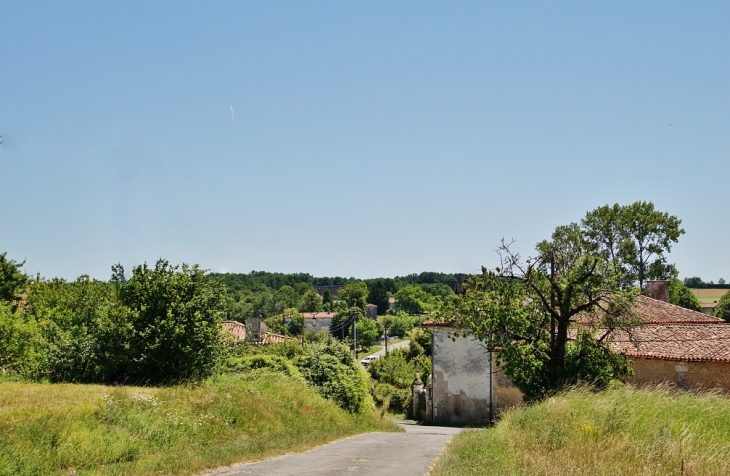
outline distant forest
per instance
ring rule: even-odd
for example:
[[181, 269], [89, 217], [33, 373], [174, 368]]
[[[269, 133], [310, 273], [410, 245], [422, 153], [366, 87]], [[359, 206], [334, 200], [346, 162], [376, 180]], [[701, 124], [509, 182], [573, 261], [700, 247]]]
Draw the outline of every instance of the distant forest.
[[303, 283], [309, 286], [345, 285], [355, 282], [362, 281], [367, 284], [379, 281], [384, 282], [389, 291], [393, 293], [406, 285], [443, 284], [454, 290], [457, 276], [466, 276], [468, 275], [449, 273], [429, 272], [415, 273], [404, 276], [398, 276], [391, 278], [358, 279], [353, 277], [316, 277], [306, 273], [275, 273], [263, 271], [252, 271], [248, 273], [210, 273], [209, 276], [220, 279], [231, 292], [268, 288], [273, 291], [279, 290], [283, 286], [295, 287]]

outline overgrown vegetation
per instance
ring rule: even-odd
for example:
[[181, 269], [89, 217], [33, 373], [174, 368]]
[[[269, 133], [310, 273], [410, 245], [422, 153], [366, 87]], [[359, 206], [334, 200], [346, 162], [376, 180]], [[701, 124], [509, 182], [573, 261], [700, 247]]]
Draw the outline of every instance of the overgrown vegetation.
[[626, 387], [597, 393], [583, 389], [573, 390], [547, 399], [531, 407], [509, 411], [494, 428], [466, 431], [456, 437], [438, 461], [431, 474], [438, 476], [540, 475], [545, 476], [584, 475], [683, 475], [725, 475], [730, 457], [727, 436], [730, 432], [730, 399], [716, 394], [699, 395], [663, 389], [648, 390]]
[[432, 333], [419, 328], [411, 331], [408, 335], [410, 346], [406, 349], [396, 349], [374, 361], [369, 365], [368, 370], [374, 381], [372, 391], [375, 401], [385, 410], [390, 410], [396, 413], [407, 413], [412, 399], [412, 384], [417, 372], [425, 378], [431, 371], [431, 360], [430, 355], [432, 339]]
[[523, 258], [510, 243], [503, 241], [498, 251], [502, 265], [493, 272], [482, 267], [482, 275], [473, 277], [465, 285], [466, 295], [451, 297], [441, 309], [442, 319], [456, 321], [461, 336], [473, 335], [489, 348], [500, 348], [495, 360], [528, 401], [539, 400], [565, 387], [582, 381], [603, 389], [611, 379], [630, 375], [629, 361], [624, 354], [615, 355], [608, 347], [607, 339], [614, 330], [627, 329], [639, 323], [635, 310], [635, 299], [648, 279], [666, 279], [677, 274], [674, 265], [668, 263], [666, 255], [684, 232], [677, 217], [656, 210], [651, 202], [636, 202], [627, 206], [604, 206], [589, 212], [580, 222], [557, 227], [550, 238], [536, 244], [534, 256]]
[[[245, 371], [210, 378], [198, 385], [151, 388], [69, 384], [0, 383], [0, 476], [68, 475], [72, 469], [83, 475], [149, 475], [153, 474], [188, 475], [209, 468], [306, 449], [339, 438], [368, 431], [397, 431], [396, 426], [371, 412], [347, 413], [306, 385], [302, 379], [255, 366], [255, 357]], [[283, 367], [287, 367], [283, 360], [273, 359]]]
[[134, 268], [128, 281], [121, 266], [115, 266], [111, 284], [82, 276], [72, 283], [56, 278], [49, 280], [35, 279], [15, 292], [23, 291], [24, 296], [4, 305], [0, 301], [0, 367], [29, 379], [61, 382], [170, 384], [183, 381], [204, 379], [215, 371], [225, 349], [225, 338], [220, 332], [226, 304], [225, 288], [205, 278], [203, 270], [196, 266], [171, 266], [166, 260], [159, 260], [153, 268], [143, 265]]

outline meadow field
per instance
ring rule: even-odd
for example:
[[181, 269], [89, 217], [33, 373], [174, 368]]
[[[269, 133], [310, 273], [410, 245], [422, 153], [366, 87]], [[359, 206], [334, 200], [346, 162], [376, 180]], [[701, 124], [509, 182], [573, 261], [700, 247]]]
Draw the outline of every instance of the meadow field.
[[711, 303], [719, 300], [724, 294], [730, 290], [724, 289], [709, 288], [707, 289], [690, 289], [693, 294], [697, 296], [701, 303]]

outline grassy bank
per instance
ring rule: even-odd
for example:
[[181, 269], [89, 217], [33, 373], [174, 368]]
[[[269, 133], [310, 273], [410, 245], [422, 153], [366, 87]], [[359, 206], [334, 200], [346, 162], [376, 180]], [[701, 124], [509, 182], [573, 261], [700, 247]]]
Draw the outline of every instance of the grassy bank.
[[261, 371], [243, 375], [230, 375], [213, 378], [198, 386], [183, 386], [163, 388], [109, 387], [96, 385], [0, 383], [0, 475], [67, 475], [74, 469], [77, 475], [114, 475], [193, 474], [204, 469], [309, 448], [331, 440], [367, 431], [396, 431], [395, 426], [368, 412], [363, 415], [350, 415], [320, 396], [299, 379]]
[[510, 412], [494, 428], [467, 431], [457, 436], [436, 464], [432, 475], [649, 475], [727, 475], [730, 462], [730, 399], [724, 395], [696, 395], [659, 389], [650, 391], [623, 388], [596, 394], [578, 389], [531, 407]]

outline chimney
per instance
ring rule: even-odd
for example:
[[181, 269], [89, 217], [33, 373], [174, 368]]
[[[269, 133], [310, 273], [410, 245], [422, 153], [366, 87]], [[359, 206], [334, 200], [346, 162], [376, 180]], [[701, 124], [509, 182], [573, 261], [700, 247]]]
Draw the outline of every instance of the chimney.
[[654, 281], [647, 281], [646, 286], [646, 292], [648, 296], [654, 299], [669, 303], [669, 280], [656, 280]]

